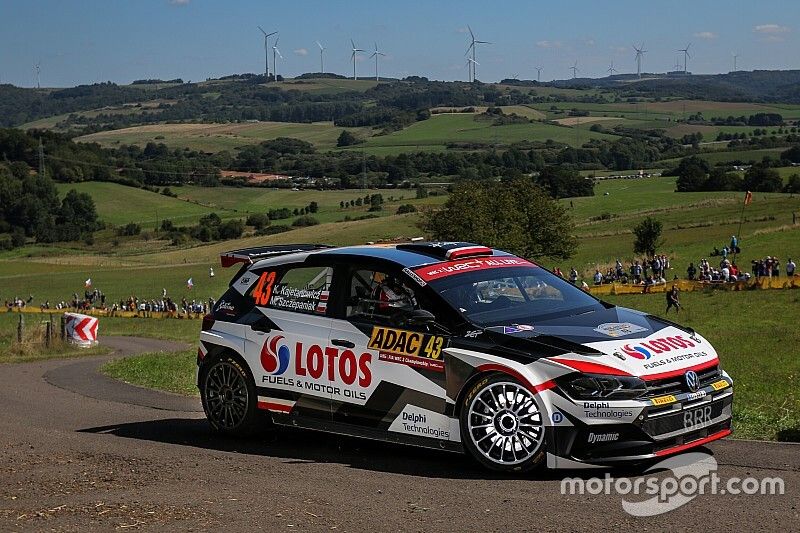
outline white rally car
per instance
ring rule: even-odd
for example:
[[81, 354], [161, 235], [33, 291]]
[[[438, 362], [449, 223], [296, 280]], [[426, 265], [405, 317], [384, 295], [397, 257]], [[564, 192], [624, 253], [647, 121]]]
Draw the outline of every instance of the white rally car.
[[707, 443], [731, 434], [732, 380], [721, 368], [715, 348], [695, 331], [647, 314], [603, 303], [534, 263], [500, 251], [466, 243], [419, 243], [332, 248], [319, 245], [284, 245], [233, 251], [222, 256], [223, 266], [242, 264], [227, 290], [204, 320], [198, 355], [198, 385], [206, 415], [215, 431], [238, 434], [269, 424], [281, 424], [440, 449], [467, 452], [485, 466], [497, 470], [527, 470], [543, 464], [553, 468], [581, 468], [655, 459]]

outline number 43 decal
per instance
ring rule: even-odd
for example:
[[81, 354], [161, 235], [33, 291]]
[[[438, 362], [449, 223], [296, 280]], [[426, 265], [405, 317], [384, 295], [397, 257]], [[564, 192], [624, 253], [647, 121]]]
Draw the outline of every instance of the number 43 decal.
[[256, 305], [261, 306], [266, 306], [270, 299], [275, 279], [275, 272], [266, 272], [262, 273], [251, 294]]

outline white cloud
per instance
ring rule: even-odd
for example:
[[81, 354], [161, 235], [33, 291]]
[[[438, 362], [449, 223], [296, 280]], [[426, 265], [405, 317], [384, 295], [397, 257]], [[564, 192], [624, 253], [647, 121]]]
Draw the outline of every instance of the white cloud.
[[562, 45], [561, 41], [540, 40], [536, 42], [536, 46], [540, 48], [560, 48]]
[[170, 5], [179, 6], [185, 6], [189, 4], [191, 0], [168, 0]]
[[596, 44], [594, 39], [588, 39], [584, 41], [584, 44], [587, 46], [593, 46]]
[[466, 27], [459, 27], [461, 28], [457, 28], [456, 31], [458, 33], [463, 33], [461, 34], [469, 33], [469, 29]]
[[789, 27], [776, 24], [764, 24], [760, 25], [756, 25], [752, 30], [757, 33], [768, 34], [779, 34], [786, 33], [790, 31]]
[[303, 56], [304, 56], [308, 55], [309, 51], [305, 48], [298, 48], [293, 51], [296, 55]]
[[717, 38], [719, 34], [709, 31], [703, 31], [699, 32], [693, 33], [694, 37], [706, 40], [712, 40]]

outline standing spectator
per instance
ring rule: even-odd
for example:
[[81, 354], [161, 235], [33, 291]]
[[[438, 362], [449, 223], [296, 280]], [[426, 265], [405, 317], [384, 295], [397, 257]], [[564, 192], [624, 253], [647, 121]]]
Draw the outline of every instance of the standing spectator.
[[733, 253], [737, 254], [741, 251], [740, 250], [738, 246], [738, 240], [737, 238], [734, 234], [731, 238], [731, 244], [730, 248]]
[[574, 285], [576, 285], [578, 278], [578, 273], [574, 266], [573, 268], [572, 266], [571, 272], [570, 270], [569, 281]]
[[636, 284], [637, 284], [641, 283], [642, 277], [642, 268], [637, 259], [631, 269], [632, 275], [634, 279]]
[[690, 264], [688, 268], [687, 269], [687, 279], [691, 280], [695, 280], [696, 275], [697, 271], [692, 261]]
[[793, 262], [791, 258], [789, 258], [787, 263], [786, 266], [786, 275], [789, 277], [793, 277], [795, 272], [796, 266], [794, 262]]
[[597, 285], [601, 285], [603, 278], [603, 277], [599, 269], [597, 269], [594, 275], [594, 284]]
[[677, 286], [673, 285], [670, 291], [666, 292], [667, 307], [665, 313], [666, 315], [670, 309], [670, 308], [675, 307], [676, 314], [678, 313], [681, 307], [678, 296], [678, 291]]

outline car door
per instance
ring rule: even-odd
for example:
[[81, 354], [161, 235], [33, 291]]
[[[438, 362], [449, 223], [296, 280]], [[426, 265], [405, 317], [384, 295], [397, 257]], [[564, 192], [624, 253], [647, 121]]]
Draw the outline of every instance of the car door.
[[331, 397], [336, 385], [325, 358], [330, 354], [328, 343], [332, 320], [327, 316], [330, 290], [333, 279], [333, 269], [331, 265], [316, 261], [268, 267], [254, 272], [257, 277], [249, 293], [264, 318], [252, 321], [246, 336], [246, 356], [257, 387], [259, 408], [271, 411], [276, 422], [288, 423], [299, 420], [316, 420], [328, 423], [331, 417]]
[[400, 317], [414, 310], [428, 307], [426, 298], [412, 289], [410, 283], [400, 271], [379, 263], [373, 265], [365, 262], [357, 266], [342, 266], [336, 293], [341, 305], [335, 307], [330, 333], [332, 344], [344, 346], [359, 358], [359, 362], [369, 373], [348, 398], [333, 398], [333, 419], [336, 423], [356, 426], [381, 433], [392, 432], [448, 440], [452, 431], [450, 420], [445, 414], [446, 403], [444, 350], [448, 338], [432, 326], [401, 324]]

